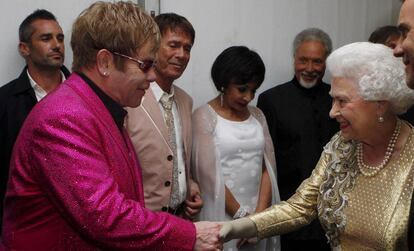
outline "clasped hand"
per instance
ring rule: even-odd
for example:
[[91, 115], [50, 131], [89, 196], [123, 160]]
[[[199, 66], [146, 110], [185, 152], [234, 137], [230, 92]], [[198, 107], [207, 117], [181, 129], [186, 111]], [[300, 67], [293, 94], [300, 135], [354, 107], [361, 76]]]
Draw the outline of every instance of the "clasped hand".
[[255, 225], [253, 221], [248, 218], [241, 218], [236, 220], [225, 222], [221, 222], [220, 224], [222, 225], [219, 236], [222, 241], [226, 242], [233, 239], [249, 238], [256, 237], [257, 235], [257, 230]]
[[217, 223], [213, 222], [197, 222], [195, 223], [197, 235], [194, 250], [208, 250], [217, 251], [223, 249], [223, 243], [233, 239], [240, 239], [244, 238], [249, 239], [257, 236], [257, 230], [255, 225], [253, 221], [248, 218], [241, 218], [236, 220], [224, 222]]

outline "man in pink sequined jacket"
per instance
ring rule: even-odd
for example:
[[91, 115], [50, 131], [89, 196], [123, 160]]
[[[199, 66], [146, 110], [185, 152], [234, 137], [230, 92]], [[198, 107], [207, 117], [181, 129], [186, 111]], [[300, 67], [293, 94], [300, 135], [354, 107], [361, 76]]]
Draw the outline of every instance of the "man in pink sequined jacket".
[[192, 223], [166, 213], [155, 213], [145, 208], [142, 184], [141, 171], [130, 140], [122, 124], [126, 113], [123, 107], [137, 107], [150, 83], [156, 78], [153, 68], [155, 54], [159, 44], [159, 31], [153, 20], [133, 3], [117, 2], [97, 2], [81, 13], [73, 26], [71, 43], [74, 54], [73, 69], [75, 73], [57, 89], [36, 105], [26, 120], [19, 135], [12, 155], [10, 176], [5, 201], [5, 209], [2, 233], [2, 244], [6, 250], [192, 250], [218, 250], [222, 248], [218, 241], [219, 224], [206, 222]]

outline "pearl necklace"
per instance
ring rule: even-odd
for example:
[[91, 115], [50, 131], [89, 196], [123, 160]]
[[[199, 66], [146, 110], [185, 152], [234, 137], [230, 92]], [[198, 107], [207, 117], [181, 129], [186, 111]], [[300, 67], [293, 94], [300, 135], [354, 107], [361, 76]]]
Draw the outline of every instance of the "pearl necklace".
[[[384, 158], [380, 165], [376, 166], [372, 166], [368, 165], [363, 162], [363, 151], [362, 144], [360, 141], [357, 145], [357, 164], [360, 171], [364, 176], [369, 177], [376, 175], [379, 171], [383, 169], [384, 167], [388, 162], [394, 150], [395, 145], [401, 130], [401, 122], [398, 118], [396, 126], [388, 144], [386, 152], [384, 156]], [[364, 169], [367, 169], [371, 171], [368, 171], [368, 172]]]

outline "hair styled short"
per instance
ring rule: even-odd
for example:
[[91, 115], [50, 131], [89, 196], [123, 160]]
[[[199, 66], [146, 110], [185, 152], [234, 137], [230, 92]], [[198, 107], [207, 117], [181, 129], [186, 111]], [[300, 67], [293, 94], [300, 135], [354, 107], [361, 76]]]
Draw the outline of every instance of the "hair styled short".
[[401, 58], [397, 58], [393, 56], [393, 50], [382, 44], [376, 44], [368, 42], [358, 42], [346, 45], [334, 51], [327, 59], [327, 68], [333, 77], [343, 77], [352, 80], [357, 86], [359, 94], [365, 101], [389, 101], [391, 105], [391, 110], [396, 114], [403, 114], [414, 102], [414, 92], [406, 86], [405, 69]]
[[322, 30], [318, 28], [308, 28], [304, 30], [303, 30], [295, 36], [295, 38], [293, 42], [293, 54], [295, 57], [297, 50], [302, 43], [308, 41], [318, 41], [322, 43], [325, 49], [325, 58], [331, 53], [332, 49], [332, 42], [328, 34]]
[[[73, 71], [77, 71], [82, 67], [89, 67], [95, 63], [98, 50], [105, 49], [123, 54], [128, 55], [133, 57], [141, 47], [142, 48], [148, 42], [154, 45], [152, 49], [154, 53], [158, 50], [160, 37], [158, 27], [152, 18], [142, 9], [132, 2], [109, 2], [97, 1], [81, 13], [74, 23], [72, 29], [71, 44], [73, 52]], [[115, 65], [119, 70], [123, 70], [124, 60], [120, 57], [115, 57]]]
[[31, 35], [32, 36], [34, 32], [34, 27], [33, 29], [32, 24], [34, 21], [41, 20], [48, 20], [57, 21], [54, 15], [50, 12], [44, 9], [37, 9], [23, 20], [19, 27], [19, 41], [21, 42], [30, 43], [31, 39]]
[[371, 34], [368, 40], [369, 42], [376, 43], [386, 44], [387, 40], [392, 36], [399, 37], [401, 36], [401, 34], [399, 30], [396, 26], [388, 25], [387, 26], [383, 26], [378, 28], [374, 31]]
[[193, 45], [194, 44], [195, 36], [195, 31], [191, 23], [184, 17], [174, 13], [162, 13], [155, 17], [155, 21], [157, 24], [159, 28], [161, 35], [164, 35], [168, 30], [175, 31], [175, 29], [180, 29], [191, 37], [191, 41]]
[[244, 46], [231, 46], [219, 54], [212, 65], [211, 74], [216, 89], [220, 91], [222, 88], [226, 88], [230, 83], [239, 85], [243, 85], [251, 82], [256, 83], [259, 87], [263, 82], [265, 74], [265, 66], [260, 56], [255, 52]]

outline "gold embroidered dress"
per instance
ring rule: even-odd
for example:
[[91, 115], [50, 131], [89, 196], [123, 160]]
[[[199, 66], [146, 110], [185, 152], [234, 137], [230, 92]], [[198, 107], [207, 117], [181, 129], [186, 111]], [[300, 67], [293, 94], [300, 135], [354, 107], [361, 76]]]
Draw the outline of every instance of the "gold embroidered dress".
[[411, 199], [413, 191], [414, 163], [414, 129], [410, 126], [411, 132], [399, 156], [392, 159], [382, 170], [372, 177], [363, 176], [358, 168], [356, 158], [356, 141], [345, 141], [338, 132], [325, 147], [320, 159], [311, 176], [303, 182], [292, 197], [288, 200], [275, 205], [263, 212], [249, 217], [255, 222], [260, 238], [287, 233], [307, 224], [318, 216], [333, 250], [408, 250], [407, 239], [408, 223]]

